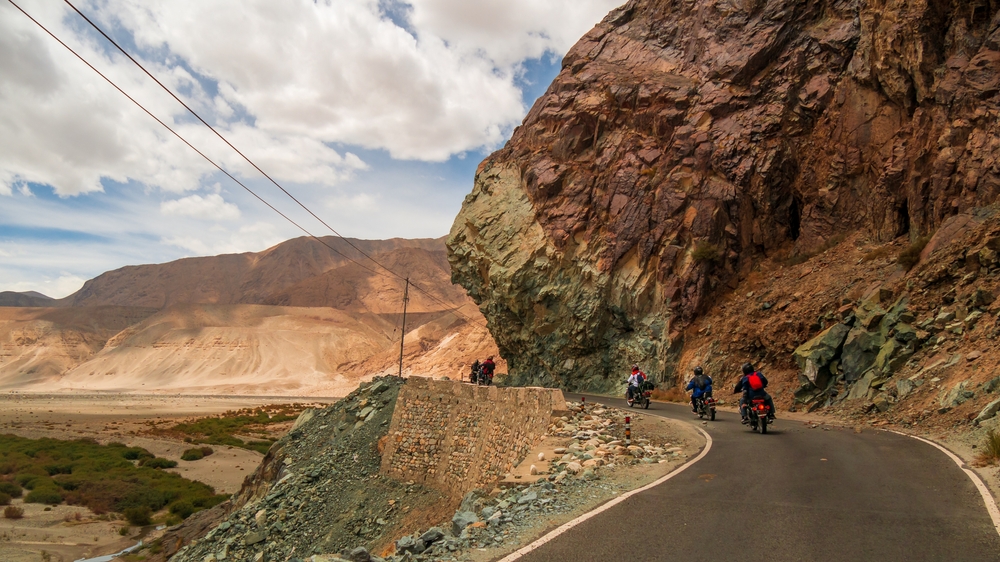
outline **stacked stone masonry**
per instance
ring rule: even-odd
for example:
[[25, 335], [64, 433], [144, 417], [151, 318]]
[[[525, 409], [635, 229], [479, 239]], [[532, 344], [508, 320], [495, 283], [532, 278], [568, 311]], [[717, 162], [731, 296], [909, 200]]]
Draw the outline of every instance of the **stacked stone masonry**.
[[561, 390], [540, 388], [507, 388], [483, 387], [452, 381], [439, 381], [412, 376], [401, 389], [388, 434], [388, 440], [382, 458], [381, 473], [398, 479], [412, 480], [451, 494], [462, 494], [476, 488], [490, 488], [518, 463], [543, 436], [553, 415], [565, 409], [565, 402]]

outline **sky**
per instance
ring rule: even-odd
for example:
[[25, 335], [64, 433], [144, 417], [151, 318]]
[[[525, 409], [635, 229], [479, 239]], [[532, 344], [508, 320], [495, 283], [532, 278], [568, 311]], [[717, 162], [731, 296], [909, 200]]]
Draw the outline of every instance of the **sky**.
[[[275, 180], [344, 236], [368, 239], [438, 237], [447, 234], [481, 160], [502, 145], [558, 72], [561, 58], [575, 42], [623, 0], [211, 0], [175, 0], [155, 3], [139, 0], [78, 0], [73, 3]], [[261, 250], [302, 234], [171, 135], [6, 1], [0, 3], [0, 291], [38, 291], [58, 299], [79, 289], [87, 278], [127, 265], [164, 262], [185, 257]], [[331, 234], [220, 141], [65, 4], [54, 0], [13, 0], [179, 134], [283, 212], [317, 236]]]

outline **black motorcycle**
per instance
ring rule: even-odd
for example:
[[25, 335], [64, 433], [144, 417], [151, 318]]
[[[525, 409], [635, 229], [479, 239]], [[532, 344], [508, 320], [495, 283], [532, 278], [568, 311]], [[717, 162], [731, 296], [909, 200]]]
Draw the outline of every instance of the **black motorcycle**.
[[708, 397], [701, 396], [695, 398], [695, 409], [697, 412], [700, 419], [707, 417], [712, 421], [714, 421], [716, 417], [716, 408], [717, 400], [710, 396]]
[[750, 427], [752, 431], [758, 431], [762, 434], [766, 434], [768, 424], [773, 421], [770, 417], [770, 408], [766, 403], [765, 398], [752, 398], [750, 403], [747, 407], [749, 422]]
[[648, 381], [645, 381], [636, 388], [631, 389], [631, 391], [627, 390], [626, 402], [629, 407], [637, 407], [645, 409], [648, 409], [651, 401], [651, 393], [653, 389], [653, 384]]
[[484, 368], [480, 367], [477, 371], [474, 382], [478, 385], [484, 386], [488, 386], [492, 384], [493, 375], [489, 373]]

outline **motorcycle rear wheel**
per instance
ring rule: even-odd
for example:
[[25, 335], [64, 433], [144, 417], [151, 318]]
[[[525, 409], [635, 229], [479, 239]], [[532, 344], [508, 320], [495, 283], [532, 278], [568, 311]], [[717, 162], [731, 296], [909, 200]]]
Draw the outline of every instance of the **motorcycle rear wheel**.
[[763, 434], [767, 434], [767, 417], [762, 417], [764, 418], [760, 418], [759, 423], [760, 432], [763, 436]]
[[711, 421], [715, 421], [716, 413], [714, 409], [710, 411], [710, 419]]
[[644, 409], [648, 409], [650, 405], [650, 401], [649, 398], [644, 398], [644, 403], [643, 407]]

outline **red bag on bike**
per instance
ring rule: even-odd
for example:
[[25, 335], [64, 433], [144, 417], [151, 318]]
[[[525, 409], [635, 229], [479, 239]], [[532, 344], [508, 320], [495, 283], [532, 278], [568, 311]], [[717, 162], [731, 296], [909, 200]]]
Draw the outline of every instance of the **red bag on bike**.
[[754, 391], [759, 391], [763, 389], [764, 385], [762, 379], [756, 372], [751, 374], [747, 377], [747, 381], [750, 387]]

